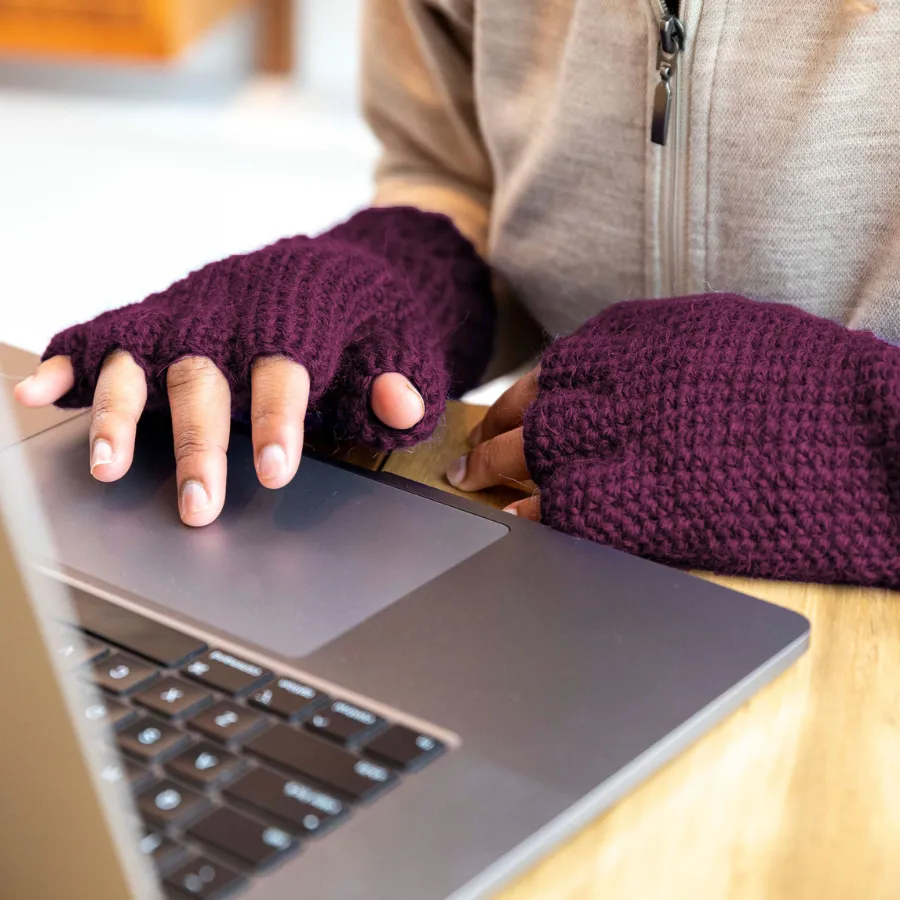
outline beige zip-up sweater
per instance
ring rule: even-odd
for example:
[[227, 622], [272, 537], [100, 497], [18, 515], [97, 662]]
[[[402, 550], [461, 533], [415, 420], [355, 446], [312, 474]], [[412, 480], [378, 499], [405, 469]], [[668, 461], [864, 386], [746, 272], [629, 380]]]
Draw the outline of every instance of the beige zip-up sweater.
[[364, 20], [364, 112], [384, 147], [377, 175], [377, 202], [413, 204], [447, 213], [472, 237], [533, 316], [552, 334], [566, 333], [614, 301], [717, 290], [786, 302], [900, 343], [900, 9], [900, 0], [882, 0], [872, 13], [853, 12], [847, 0], [680, 0], [686, 40], [671, 81], [675, 98], [665, 147], [650, 143], [650, 128], [658, 75], [659, 20], [668, 12], [657, 0], [368, 0]]

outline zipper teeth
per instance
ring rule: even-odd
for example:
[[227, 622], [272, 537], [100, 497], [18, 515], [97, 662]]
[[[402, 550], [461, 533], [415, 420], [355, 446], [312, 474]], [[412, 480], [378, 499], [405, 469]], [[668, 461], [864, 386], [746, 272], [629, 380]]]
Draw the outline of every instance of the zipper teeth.
[[658, 23], [660, 19], [672, 15], [665, 0], [648, 0], [648, 4], [656, 22]]
[[[679, 205], [676, 199], [676, 153], [678, 140], [679, 80], [676, 74], [672, 99], [673, 107], [668, 146], [660, 148], [663, 152], [661, 162], [657, 229], [660, 236], [659, 251], [659, 273], [656, 294], [664, 296], [676, 293], [679, 279], [677, 273], [677, 212]], [[651, 14], [658, 25], [673, 15], [666, 0], [648, 0]]]
[[[687, 173], [686, 157], [687, 117], [689, 113], [691, 56], [689, 56], [691, 49], [686, 42], [680, 54], [680, 73], [679, 94], [676, 99], [676, 107], [673, 113], [673, 122], [672, 195], [672, 291], [677, 294], [683, 293], [689, 288], [684, 281], [687, 268], [687, 223], [686, 219], [687, 207], [686, 185]], [[682, 23], [686, 20], [690, 0], [681, 0], [681, 9]]]
[[661, 254], [661, 292], [663, 296], [672, 296], [678, 294], [677, 259], [677, 214], [676, 179], [677, 165], [676, 152], [678, 137], [677, 123], [678, 99], [677, 92], [674, 98], [673, 121], [667, 147], [662, 148], [665, 154], [662, 161], [660, 217], [663, 223]]

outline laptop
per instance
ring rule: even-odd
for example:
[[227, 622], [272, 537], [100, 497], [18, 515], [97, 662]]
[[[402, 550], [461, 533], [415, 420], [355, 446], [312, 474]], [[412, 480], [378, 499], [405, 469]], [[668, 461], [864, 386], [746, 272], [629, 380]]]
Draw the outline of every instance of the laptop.
[[[132, 472], [116, 485], [93, 482], [87, 466], [88, 415], [61, 415], [35, 421], [15, 440], [9, 408], [0, 412], [0, 511], [6, 524], [4, 603], [23, 635], [8, 627], [0, 677], [28, 686], [24, 695], [0, 691], [0, 723], [14, 722], [21, 757], [4, 765], [2, 792], [23, 823], [4, 832], [0, 859], [16, 899], [97, 895], [105, 871], [112, 896], [241, 897], [256, 900], [419, 900], [486, 897], [586, 824], [788, 667], [808, 647], [809, 623], [791, 611], [391, 475], [363, 472], [307, 455], [291, 485], [275, 493], [256, 485], [249, 436], [236, 426], [229, 453], [228, 500], [219, 521], [201, 530], [187, 529], [178, 522], [169, 423], [152, 415], [143, 419]], [[66, 752], [45, 787], [43, 751], [50, 736]], [[28, 371], [6, 351], [6, 375]], [[82, 891], [72, 887], [92, 872], [101, 881]], [[20, 623], [44, 621], [39, 632]]]

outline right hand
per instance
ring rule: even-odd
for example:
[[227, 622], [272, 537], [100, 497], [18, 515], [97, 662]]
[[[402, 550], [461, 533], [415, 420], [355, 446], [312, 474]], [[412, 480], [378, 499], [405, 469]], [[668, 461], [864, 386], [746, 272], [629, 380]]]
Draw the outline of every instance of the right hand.
[[[174, 433], [179, 514], [186, 525], [201, 526], [216, 520], [225, 500], [226, 461], [232, 405], [228, 383], [219, 368], [209, 359], [190, 355], [172, 364], [167, 371], [167, 386]], [[262, 356], [255, 360], [251, 374], [251, 419], [255, 466], [260, 483], [267, 488], [281, 488], [293, 478], [300, 463], [310, 383], [307, 368], [281, 356]], [[125, 475], [132, 463], [137, 423], [147, 401], [147, 382], [143, 371], [126, 351], [110, 353], [103, 365], [94, 393], [90, 434], [90, 470], [98, 481], [113, 482]], [[414, 427], [426, 413], [423, 399], [407, 378], [397, 373], [383, 373], [373, 380], [369, 401], [373, 413], [388, 427], [405, 430]], [[68, 356], [53, 356], [40, 365], [35, 373], [15, 387], [15, 398], [26, 407], [40, 407], [54, 403], [72, 389], [75, 380], [72, 364]]]
[[462, 491], [476, 491], [499, 485], [505, 485], [529, 491], [531, 495], [504, 508], [506, 512], [540, 522], [540, 496], [528, 469], [525, 453], [523, 424], [526, 411], [539, 395], [539, 380], [540, 368], [536, 367], [522, 376], [495, 401], [469, 435], [470, 452], [452, 463], [446, 473], [447, 481]]

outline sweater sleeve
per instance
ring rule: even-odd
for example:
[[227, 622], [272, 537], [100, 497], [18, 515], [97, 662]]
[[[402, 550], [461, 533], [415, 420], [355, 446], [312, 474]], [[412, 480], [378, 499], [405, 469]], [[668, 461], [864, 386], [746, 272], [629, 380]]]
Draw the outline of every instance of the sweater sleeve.
[[448, 215], [484, 257], [486, 253], [492, 178], [491, 168], [478, 126], [473, 84], [471, 23], [458, 2], [435, 3], [424, 0], [367, 0], [364, 8], [362, 36], [362, 98], [365, 117], [383, 147], [376, 171], [375, 205], [408, 205]]

